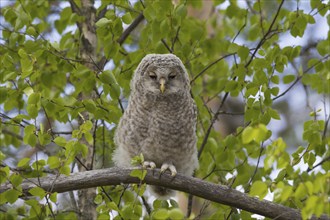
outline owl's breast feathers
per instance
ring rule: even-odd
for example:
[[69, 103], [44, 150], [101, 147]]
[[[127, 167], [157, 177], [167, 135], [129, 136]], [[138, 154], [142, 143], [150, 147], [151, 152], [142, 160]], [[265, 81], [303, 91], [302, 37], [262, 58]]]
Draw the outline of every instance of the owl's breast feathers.
[[[194, 170], [198, 167], [198, 163], [196, 143], [197, 139], [196, 132], [196, 124], [197, 120], [195, 103], [190, 94], [190, 89], [188, 76], [181, 61], [175, 55], [149, 55], [142, 60], [137, 69], [131, 83], [131, 95], [129, 99], [128, 106], [118, 125], [115, 135], [115, 141], [117, 148], [114, 153], [113, 161], [119, 166], [129, 166], [131, 158], [142, 153], [144, 156], [145, 161], [151, 161], [156, 163], [156, 166], [160, 168], [164, 163], [174, 165], [178, 172], [188, 175], [192, 175]], [[147, 67], [151, 62], [163, 67], [166, 63], [167, 67], [179, 66], [183, 69], [182, 78], [178, 77], [177, 80], [184, 80], [178, 84], [170, 84], [172, 90], [166, 90], [161, 93], [152, 89], [143, 87], [151, 84], [143, 85], [141, 78], [150, 76], [145, 74]], [[174, 87], [179, 85], [181, 87]]]

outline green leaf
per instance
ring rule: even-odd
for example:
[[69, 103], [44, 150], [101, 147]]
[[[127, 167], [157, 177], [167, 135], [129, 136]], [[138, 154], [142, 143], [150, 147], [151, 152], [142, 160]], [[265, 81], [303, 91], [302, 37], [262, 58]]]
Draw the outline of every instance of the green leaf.
[[187, 6], [186, 8], [185, 4], [180, 4], [180, 6], [179, 4], [175, 10], [176, 14], [176, 15], [182, 19], [186, 17], [187, 13]]
[[252, 127], [248, 127], [246, 128], [245, 128], [242, 134], [242, 140], [243, 144], [247, 144], [251, 142], [251, 140], [252, 142], [255, 135], [254, 133], [255, 133], [254, 129]]
[[143, 14], [148, 22], [150, 22], [154, 20], [155, 20], [156, 16], [156, 12], [152, 6], [152, 4], [148, 4], [148, 6], [144, 9]]
[[281, 198], [280, 196], [282, 202], [286, 202], [289, 198], [289, 196], [290, 198], [293, 192], [292, 187], [293, 186], [285, 186], [282, 191], [281, 196]]
[[328, 40], [323, 40], [319, 42], [318, 42], [317, 46], [317, 50], [320, 55], [323, 56], [327, 56], [325, 55], [329, 54], [330, 50], [330, 46]]
[[98, 205], [99, 205], [103, 202], [103, 198], [101, 194], [97, 194], [95, 198], [94, 199], [94, 203]]
[[239, 12], [239, 7], [234, 3], [233, 3], [229, 5], [226, 10], [226, 15], [230, 18], [232, 18], [237, 15], [238, 10]]
[[99, 75], [100, 80], [104, 83], [109, 84], [109, 85], [116, 84], [117, 82], [112, 72], [108, 70], [104, 71]]
[[0, 178], [1, 176], [0, 181], [0, 183], [2, 183], [6, 182], [8, 177], [9, 177], [10, 170], [8, 166], [4, 167], [0, 167]]
[[7, 203], [6, 194], [6, 192], [2, 192], [4, 193], [0, 193], [0, 205], [2, 205], [6, 203]]
[[69, 174], [70, 176], [71, 170], [70, 166], [66, 165], [61, 167], [60, 167], [59, 171], [60, 173], [68, 176]]
[[27, 112], [31, 118], [36, 118], [38, 116], [39, 108], [38, 109], [37, 105], [31, 104], [29, 104], [26, 109], [27, 111]]
[[0, 103], [4, 103], [7, 99], [8, 97], [8, 92], [7, 88], [3, 87], [0, 87]]
[[285, 75], [283, 78], [283, 82], [286, 84], [288, 84], [292, 82], [296, 79], [296, 76], [294, 75]]
[[34, 93], [33, 88], [29, 86], [27, 87], [23, 90], [24, 94], [27, 94], [25, 95], [29, 96]]
[[93, 113], [97, 110], [97, 108], [94, 101], [92, 100], [83, 100], [83, 103], [85, 107], [88, 112]]
[[306, 192], [306, 185], [305, 187], [303, 183], [300, 183], [294, 193], [295, 199], [297, 200], [301, 200], [307, 197]]
[[277, 75], [275, 75], [271, 77], [271, 82], [276, 83], [274, 84], [279, 84], [279, 76]]
[[29, 26], [26, 31], [26, 33], [33, 36], [33, 37], [37, 37], [38, 35], [38, 34], [33, 26]]
[[18, 173], [13, 173], [10, 177], [9, 179], [12, 184], [14, 187], [18, 187], [22, 182], [23, 179], [22, 179], [21, 175], [17, 174]]
[[[98, 214], [97, 220], [106, 220], [111, 219], [110, 215], [108, 214], [110, 213], [103, 213], [99, 215]], [[114, 217], [113, 219], [115, 219]]]
[[91, 131], [91, 130], [93, 127], [93, 123], [89, 120], [85, 121], [80, 127], [80, 128], [84, 133], [87, 132]]
[[27, 103], [30, 104], [36, 104], [34, 105], [40, 104], [40, 100], [41, 96], [40, 93], [33, 93], [29, 96], [28, 101]]
[[132, 17], [130, 13], [128, 12], [123, 16], [122, 17], [122, 21], [126, 24], [130, 24], [132, 21]]
[[278, 120], [282, 119], [280, 117], [280, 116], [276, 110], [269, 108], [268, 111], [271, 117], [272, 118]]
[[100, 28], [105, 26], [112, 22], [112, 21], [108, 19], [103, 17], [104, 18], [102, 18], [95, 23], [96, 27]]
[[23, 48], [21, 48], [18, 50], [18, 54], [21, 58], [25, 59], [23, 58], [28, 58], [28, 54], [26, 52]]
[[268, 192], [268, 188], [267, 184], [261, 181], [255, 181], [252, 185], [250, 191], [250, 193], [249, 194], [253, 196], [257, 196], [261, 199], [262, 199], [266, 196]]
[[[0, 151], [0, 162], [4, 160], [6, 157], [6, 155]], [[1, 170], [1, 169], [0, 168], [0, 170]]]
[[169, 211], [163, 208], [159, 208], [161, 209], [155, 210], [152, 214], [152, 218], [157, 220], [161, 220], [166, 219], [169, 217]]
[[279, 87], [272, 87], [270, 90], [270, 91], [273, 96], [277, 96], [279, 93]]
[[54, 141], [58, 146], [65, 147], [65, 146], [67, 142], [65, 138], [63, 137], [59, 137], [61, 136], [57, 137], [54, 139]]
[[58, 168], [61, 164], [59, 158], [56, 156], [50, 156], [49, 158], [48, 156], [47, 164], [48, 164], [50, 169], [54, 169]]
[[242, 140], [243, 144], [248, 144], [252, 142], [253, 141], [257, 141], [255, 142], [259, 143], [267, 138], [268, 130], [265, 125], [261, 124], [257, 125], [259, 126], [253, 127], [248, 126], [250, 127], [245, 128], [242, 134]]
[[179, 206], [176, 200], [172, 199], [169, 200], [171, 207], [178, 208], [179, 208]]
[[57, 201], [57, 192], [52, 192], [54, 193], [51, 193], [49, 197], [52, 202], [56, 203]]
[[4, 196], [8, 203], [9, 202], [11, 204], [12, 204], [17, 201], [18, 197], [23, 194], [18, 190], [16, 189], [10, 189], [4, 192]]
[[40, 199], [44, 198], [46, 194], [45, 190], [39, 187], [35, 187], [31, 189], [30, 188], [29, 193], [34, 196], [38, 196]]
[[230, 92], [238, 88], [238, 82], [234, 80], [230, 81], [229, 80], [225, 86], [225, 89], [223, 89], [227, 92]]
[[310, 4], [312, 9], [318, 8], [321, 4], [322, 5], [321, 1], [317, 0], [310, 0]]
[[80, 153], [81, 153], [82, 157], [86, 157], [88, 153], [88, 147], [86, 145], [79, 142], [76, 142], [74, 145], [74, 150], [77, 154]]
[[130, 176], [139, 178], [140, 180], [144, 180], [145, 177], [147, 173], [147, 170], [143, 169], [135, 169], [137, 170], [132, 170], [130, 174]]
[[178, 208], [174, 208], [172, 209], [168, 212], [168, 214], [170, 219], [179, 219], [177, 220], [181, 219], [184, 219], [184, 215], [182, 211]]
[[85, 135], [84, 136], [87, 142], [91, 145], [93, 144], [94, 139], [92, 134], [88, 132], [87, 132], [83, 134]]
[[31, 166], [32, 168], [36, 170], [40, 170], [40, 168], [42, 168], [46, 165], [46, 161], [42, 159], [40, 159], [38, 160], [33, 162]]
[[244, 46], [240, 46], [238, 50], [238, 56], [243, 60], [245, 60], [248, 56], [250, 51], [249, 48], [248, 48]]
[[112, 201], [112, 202], [107, 203], [107, 207], [108, 206], [110, 210], [119, 211], [119, 209], [116, 203]]
[[22, 159], [18, 162], [17, 167], [23, 167], [28, 165], [30, 161], [30, 158], [24, 158]]
[[[243, 47], [241, 47], [235, 43], [231, 43], [228, 48], [228, 53], [235, 53], [239, 50], [237, 49], [241, 49]], [[242, 54], [244, 54], [245, 53], [244, 46], [242, 50], [241, 53]]]
[[51, 138], [52, 138], [50, 134], [46, 133], [43, 134], [39, 133], [38, 135], [38, 139], [41, 146], [44, 146], [49, 144], [50, 142], [51, 144]]
[[141, 154], [136, 156], [131, 159], [131, 164], [135, 166], [139, 166], [142, 165], [143, 161], [144, 163], [144, 157], [142, 153]]

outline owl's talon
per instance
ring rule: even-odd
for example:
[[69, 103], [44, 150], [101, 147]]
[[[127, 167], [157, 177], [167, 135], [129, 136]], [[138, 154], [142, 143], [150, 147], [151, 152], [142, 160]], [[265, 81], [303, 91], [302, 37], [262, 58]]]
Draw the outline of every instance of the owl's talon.
[[152, 169], [156, 168], [156, 164], [154, 162], [150, 161], [144, 161], [142, 165], [144, 169], [145, 167], [147, 169], [148, 168]]
[[160, 174], [162, 174], [167, 170], [169, 170], [171, 172], [171, 176], [173, 177], [176, 176], [177, 172], [177, 171], [174, 165], [172, 164], [167, 163], [163, 163], [160, 170]]

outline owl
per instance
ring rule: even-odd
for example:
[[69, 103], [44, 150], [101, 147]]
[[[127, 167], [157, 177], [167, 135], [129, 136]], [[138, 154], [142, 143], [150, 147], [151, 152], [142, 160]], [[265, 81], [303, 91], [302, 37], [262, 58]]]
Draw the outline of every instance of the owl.
[[[186, 70], [183, 64], [179, 58], [172, 54], [149, 54], [144, 57], [138, 66], [131, 81], [131, 93], [128, 101], [128, 105], [121, 119], [115, 132], [114, 142], [117, 147], [113, 155], [113, 160], [116, 166], [121, 167], [131, 167], [131, 159], [136, 156], [142, 153], [144, 157], [143, 166], [147, 168], [161, 168], [161, 173], [167, 170], [174, 176], [178, 173], [189, 176], [191, 176], [198, 165], [196, 142], [196, 126], [197, 116], [195, 103], [191, 96], [190, 89], [190, 81]], [[152, 186], [152, 190], [157, 197], [162, 198], [167, 197], [174, 194], [172, 190], [157, 186]]]

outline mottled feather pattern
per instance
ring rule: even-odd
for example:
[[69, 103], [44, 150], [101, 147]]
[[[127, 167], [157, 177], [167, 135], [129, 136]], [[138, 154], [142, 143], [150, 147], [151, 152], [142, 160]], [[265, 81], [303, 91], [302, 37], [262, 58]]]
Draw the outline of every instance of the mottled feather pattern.
[[[195, 103], [190, 94], [190, 85], [188, 75], [180, 59], [174, 55], [170, 54], [149, 54], [142, 60], [134, 74], [131, 84], [131, 94], [129, 99], [127, 108], [124, 113], [115, 132], [115, 143], [117, 147], [114, 153], [113, 159], [116, 165], [120, 167], [127, 167], [131, 166], [131, 158], [142, 153], [146, 161], [153, 161], [159, 169], [165, 163], [172, 164], [176, 168], [177, 172], [190, 176], [198, 166], [196, 143], [196, 122], [197, 120]], [[165, 78], [165, 93], [159, 91], [159, 78]], [[155, 192], [159, 194], [168, 194], [172, 191], [159, 188], [155, 188]]]

